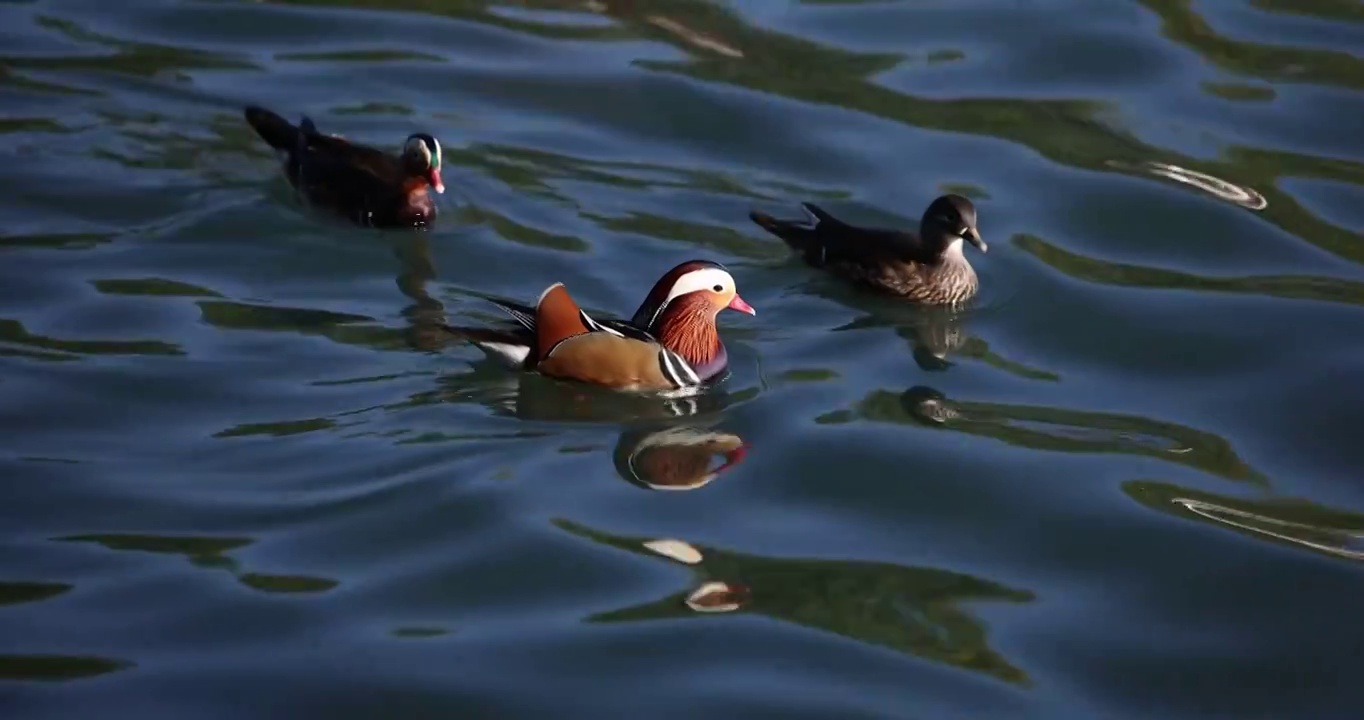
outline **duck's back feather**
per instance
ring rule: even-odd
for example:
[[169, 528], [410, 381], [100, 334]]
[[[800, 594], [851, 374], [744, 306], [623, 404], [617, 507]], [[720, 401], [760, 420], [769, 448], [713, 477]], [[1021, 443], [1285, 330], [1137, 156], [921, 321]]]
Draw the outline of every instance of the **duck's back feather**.
[[812, 203], [801, 203], [810, 217], [806, 222], [782, 220], [754, 210], [749, 216], [754, 222], [782, 240], [799, 253], [808, 264], [817, 267], [833, 266], [843, 264], [878, 266], [888, 262], [901, 263], [933, 263], [932, 253], [924, 245], [917, 234], [893, 229], [861, 227], [845, 223]]
[[[657, 338], [647, 330], [634, 325], [630, 321], [608, 316], [588, 316], [583, 312], [584, 317], [583, 321], [589, 330], [602, 330], [618, 335], [647, 342], [658, 342]], [[509, 300], [488, 298], [488, 300], [502, 309], [533, 334], [535, 330], [535, 308]]]
[[245, 119], [263, 140], [274, 149], [291, 152], [298, 146], [300, 129], [276, 113], [257, 106], [249, 106], [244, 111]]
[[384, 226], [423, 223], [434, 215], [434, 206], [426, 190], [426, 179], [408, 175], [399, 158], [374, 148], [350, 142], [342, 138], [318, 132], [312, 120], [305, 115], [297, 127], [276, 113], [257, 106], [248, 106], [244, 112], [247, 121], [268, 145], [285, 154], [284, 167], [289, 182], [313, 204], [334, 210], [363, 224]]

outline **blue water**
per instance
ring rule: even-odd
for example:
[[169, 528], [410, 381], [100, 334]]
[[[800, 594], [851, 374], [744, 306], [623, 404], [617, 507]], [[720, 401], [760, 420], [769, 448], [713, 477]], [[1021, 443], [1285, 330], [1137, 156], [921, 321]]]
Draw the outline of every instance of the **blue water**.
[[[1364, 588], [1364, 145], [1364, 6], [1348, 0], [941, 1], [447, 0], [249, 2], [230, 0], [41, 0], [0, 3], [0, 716], [7, 718], [413, 717], [1355, 718], [1362, 699], [1359, 599]], [[628, 316], [660, 273], [692, 256], [724, 262], [758, 315], [721, 315], [733, 376], [688, 413], [505, 372], [436, 328], [498, 318], [485, 294], [529, 301], [557, 280], [590, 309]], [[989, 254], [969, 250], [983, 289], [971, 311], [953, 317], [867, 296], [805, 266], [746, 218], [750, 208], [790, 217], [808, 199], [854, 222], [913, 226], [929, 199], [949, 190], [974, 198]], [[433, 132], [446, 148], [441, 216], [428, 232], [361, 230], [305, 210], [293, 197], [271, 153], [240, 117], [246, 103], [313, 118], [323, 130], [396, 151], [409, 132]]]

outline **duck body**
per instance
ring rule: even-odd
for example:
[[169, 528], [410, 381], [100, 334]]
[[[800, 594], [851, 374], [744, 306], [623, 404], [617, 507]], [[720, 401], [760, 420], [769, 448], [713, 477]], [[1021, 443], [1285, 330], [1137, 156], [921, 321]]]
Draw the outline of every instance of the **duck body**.
[[503, 300], [489, 300], [512, 316], [512, 322], [499, 327], [445, 327], [449, 332], [469, 340], [487, 354], [514, 368], [626, 391], [670, 392], [691, 390], [722, 378], [728, 370], [727, 352], [717, 333], [713, 319], [720, 309], [730, 308], [753, 314], [753, 309], [737, 295], [731, 275], [718, 264], [707, 261], [691, 261], [678, 265], [661, 278], [629, 322], [615, 318], [596, 319], [577, 305], [560, 282], [549, 287], [533, 307]]
[[977, 275], [963, 252], [963, 242], [970, 242], [983, 252], [988, 250], [977, 229], [975, 209], [967, 198], [947, 194], [935, 200], [925, 212], [919, 233], [892, 229], [860, 227], [841, 221], [812, 203], [801, 204], [809, 216], [807, 222], [780, 220], [758, 211], [750, 212], [750, 219], [797, 251], [808, 265], [825, 270], [857, 285], [924, 305], [954, 305], [969, 300], [977, 293], [979, 286]]
[[[536, 361], [533, 351], [536, 341], [537, 307], [501, 298], [487, 298], [489, 302], [506, 312], [512, 319], [496, 326], [483, 328], [446, 326], [445, 330], [469, 340], [493, 358], [512, 368], [530, 371], [534, 369]], [[587, 316], [583, 323], [591, 330], [601, 330], [647, 342], [658, 342], [647, 328], [637, 326], [629, 321], [610, 316]]]
[[246, 120], [263, 140], [282, 155], [284, 172], [292, 187], [309, 203], [362, 225], [381, 227], [425, 226], [435, 219], [438, 211], [429, 190], [444, 191], [440, 176], [441, 152], [439, 142], [429, 134], [410, 135], [399, 157], [374, 148], [318, 132], [312, 120], [304, 116], [296, 126], [274, 112], [250, 105], [244, 112]]

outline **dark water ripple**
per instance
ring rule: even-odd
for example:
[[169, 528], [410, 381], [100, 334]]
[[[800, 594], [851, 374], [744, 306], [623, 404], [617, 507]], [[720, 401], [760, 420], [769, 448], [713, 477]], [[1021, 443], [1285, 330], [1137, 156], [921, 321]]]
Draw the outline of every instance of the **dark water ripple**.
[[[1348, 0], [937, 2], [630, 0], [203, 1], [33, 0], [0, 4], [0, 519], [0, 707], [5, 717], [616, 717], [1355, 717], [1364, 518], [1357, 430], [1364, 425], [1364, 165], [1356, 119], [1364, 113], [1364, 10]], [[735, 367], [723, 391], [684, 404], [624, 398], [502, 372], [434, 329], [444, 321], [497, 317], [483, 296], [531, 297], [561, 279], [587, 307], [627, 314], [662, 269], [695, 255], [726, 262], [759, 315], [721, 321]], [[786, 212], [808, 199], [867, 223], [913, 223], [930, 196], [949, 189], [977, 199], [990, 254], [971, 257], [984, 281], [979, 307], [961, 314], [919, 311], [860, 295], [804, 268], [745, 219], [754, 206]], [[315, 118], [324, 129], [390, 147], [418, 128], [443, 138], [448, 186], [438, 226], [420, 235], [359, 230], [302, 212], [239, 110], [248, 101]]]

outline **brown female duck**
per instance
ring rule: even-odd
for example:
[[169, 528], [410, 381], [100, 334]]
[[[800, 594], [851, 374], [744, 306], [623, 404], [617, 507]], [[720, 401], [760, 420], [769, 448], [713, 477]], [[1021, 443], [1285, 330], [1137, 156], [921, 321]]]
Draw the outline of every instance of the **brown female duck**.
[[959, 195], [950, 194], [936, 198], [922, 215], [919, 233], [888, 229], [859, 227], [842, 222], [810, 202], [801, 205], [811, 217], [808, 223], [780, 220], [756, 211], [749, 213], [752, 220], [802, 254], [807, 265], [823, 268], [856, 284], [926, 305], [953, 305], [970, 299], [978, 291], [978, 278], [963, 252], [963, 240], [970, 242], [984, 253], [988, 249], [978, 230], [976, 209], [969, 199]]
[[592, 318], [575, 303], [561, 283], [552, 284], [533, 307], [492, 299], [517, 322], [512, 327], [490, 328], [446, 327], [449, 332], [468, 339], [487, 354], [517, 368], [559, 378], [572, 379], [621, 390], [666, 391], [689, 390], [722, 377], [728, 369], [727, 354], [715, 324], [717, 313], [727, 308], [755, 315], [755, 311], [739, 296], [732, 276], [718, 263], [696, 260], [680, 264], [661, 277], [630, 321]]
[[407, 137], [401, 156], [394, 156], [372, 147], [348, 141], [338, 136], [320, 134], [311, 119], [304, 116], [297, 127], [276, 113], [251, 105], [245, 109], [245, 118], [265, 142], [283, 154], [284, 170], [292, 186], [309, 202], [363, 225], [382, 227], [424, 226], [436, 217], [436, 206], [428, 191], [445, 192], [441, 177], [442, 152], [439, 142], [432, 135], [417, 133]]

